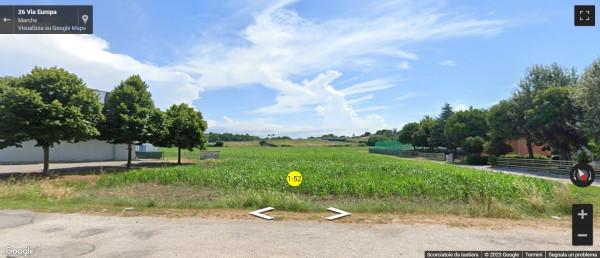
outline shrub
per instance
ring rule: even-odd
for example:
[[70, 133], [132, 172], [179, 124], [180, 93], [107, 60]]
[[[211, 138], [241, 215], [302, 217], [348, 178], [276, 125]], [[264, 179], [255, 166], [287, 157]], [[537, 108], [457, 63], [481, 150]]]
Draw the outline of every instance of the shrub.
[[593, 140], [589, 142], [589, 148], [592, 153], [593, 159], [596, 160], [600, 158], [600, 143], [594, 140]]
[[480, 136], [476, 136], [474, 137], [467, 137], [464, 142], [462, 146], [463, 150], [468, 154], [479, 154], [483, 152], [483, 146], [484, 142], [483, 138], [479, 137]]
[[224, 142], [222, 141], [218, 141], [212, 146], [215, 147], [222, 147], [224, 146]]
[[576, 159], [577, 163], [588, 163], [592, 161], [591, 152], [588, 150], [584, 148], [582, 148], [576, 152]]
[[[525, 156], [520, 156], [517, 154], [505, 154], [507, 155], [502, 155], [502, 157], [509, 158], [517, 158], [526, 159], [530, 159], [529, 157]], [[535, 155], [533, 159], [539, 159], [548, 160], [549, 158], [545, 156], [541, 155]]]
[[495, 156], [488, 156], [488, 161], [489, 165], [495, 166], [496, 164], [497, 166], [497, 157]]
[[377, 142], [390, 141], [396, 140], [394, 138], [383, 135], [376, 135], [378, 134], [369, 136], [367, 143], [368, 146], [375, 146], [376, 141]]
[[262, 140], [259, 142], [260, 146], [265, 147], [277, 147], [277, 145], [266, 142], [268, 141]]
[[488, 155], [497, 156], [499, 156], [504, 155], [513, 151], [512, 147], [504, 142], [502, 139], [498, 138], [490, 140], [484, 144], [483, 147], [484, 152], [488, 154]]
[[468, 165], [484, 165], [488, 164], [488, 157], [486, 156], [481, 156], [478, 154], [469, 154], [471, 155], [467, 155], [466, 161]]

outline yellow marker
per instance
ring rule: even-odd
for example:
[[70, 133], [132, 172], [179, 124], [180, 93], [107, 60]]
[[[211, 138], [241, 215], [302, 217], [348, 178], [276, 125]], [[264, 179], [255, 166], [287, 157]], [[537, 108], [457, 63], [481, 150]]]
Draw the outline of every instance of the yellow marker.
[[295, 187], [299, 186], [302, 182], [302, 176], [300, 172], [296, 171], [292, 171], [288, 173], [287, 178], [287, 183], [291, 186]]

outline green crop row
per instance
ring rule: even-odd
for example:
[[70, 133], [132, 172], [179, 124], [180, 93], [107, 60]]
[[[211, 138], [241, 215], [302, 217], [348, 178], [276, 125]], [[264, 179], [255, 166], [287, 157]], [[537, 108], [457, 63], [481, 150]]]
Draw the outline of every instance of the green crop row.
[[[198, 186], [207, 186], [223, 189], [263, 190], [323, 197], [332, 196], [364, 198], [362, 197], [398, 197], [412, 199], [443, 200], [467, 202], [471, 200], [486, 200], [492, 198], [506, 203], [519, 202], [534, 197], [549, 201], [554, 199], [558, 188], [565, 187], [552, 181], [487, 172], [452, 165], [420, 160], [409, 160], [380, 155], [368, 154], [364, 148], [321, 148], [317, 147], [289, 148], [248, 147], [244, 148], [222, 148], [220, 161], [203, 161], [194, 165], [163, 168], [149, 168], [119, 174], [103, 176], [98, 182], [98, 186], [111, 186], [150, 182], [160, 184], [184, 184]], [[288, 172], [294, 170], [301, 171], [304, 180], [299, 187], [290, 187], [285, 180]], [[195, 157], [198, 153], [186, 153], [188, 157]]]

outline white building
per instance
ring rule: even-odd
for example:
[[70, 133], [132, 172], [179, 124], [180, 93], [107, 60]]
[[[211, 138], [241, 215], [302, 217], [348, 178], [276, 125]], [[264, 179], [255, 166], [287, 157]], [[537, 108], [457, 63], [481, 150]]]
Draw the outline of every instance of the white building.
[[[55, 144], [50, 150], [49, 157], [51, 162], [71, 162], [94, 161], [123, 160], [127, 160], [127, 144], [112, 144], [102, 141], [94, 140], [75, 143], [67, 143]], [[41, 147], [35, 147], [35, 141], [29, 141], [23, 143], [21, 148], [10, 147], [0, 150], [0, 163], [38, 163], [43, 162], [43, 152]], [[132, 151], [133, 158], [135, 158], [135, 152]]]
[[[56, 144], [50, 150], [49, 156], [51, 162], [70, 162], [93, 161], [127, 160], [127, 144], [112, 144], [98, 140], [90, 140], [85, 142], [73, 143], [68, 143], [64, 142], [60, 144]], [[35, 147], [35, 140], [22, 143], [22, 148], [10, 147], [0, 150], [0, 163], [36, 163], [43, 162], [43, 151], [41, 147]], [[94, 90], [100, 97], [101, 102], [104, 103], [107, 92]], [[132, 151], [132, 158], [135, 158], [135, 151]], [[139, 148], [137, 145], [134, 150]]]

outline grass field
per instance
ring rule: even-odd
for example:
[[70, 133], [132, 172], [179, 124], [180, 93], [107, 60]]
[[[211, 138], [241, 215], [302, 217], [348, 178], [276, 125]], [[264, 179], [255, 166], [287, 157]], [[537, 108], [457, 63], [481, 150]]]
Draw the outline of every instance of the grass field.
[[[359, 146], [359, 138], [346, 141], [331, 141], [314, 139], [298, 140], [267, 140], [268, 143], [278, 146], [289, 147], [336, 147], [355, 146]], [[256, 141], [235, 141], [225, 142], [226, 147], [260, 147], [260, 141]]]
[[[198, 152], [183, 152], [184, 158], [195, 162], [195, 164], [161, 168], [147, 168], [121, 173], [99, 175], [62, 177], [54, 179], [20, 181], [16, 180], [0, 183], [0, 208], [32, 208], [46, 210], [71, 211], [105, 208], [110, 210], [133, 206], [137, 209], [155, 209], [172, 208], [181, 209], [236, 208], [252, 209], [272, 206], [279, 210], [302, 211], [321, 211], [332, 205], [353, 212], [444, 213], [474, 216], [514, 218], [539, 216], [566, 215], [570, 213], [570, 206], [573, 201], [597, 203], [600, 192], [594, 187], [578, 189], [552, 181], [487, 172], [423, 160], [408, 160], [389, 156], [370, 154], [363, 147], [221, 147], [221, 160], [198, 161]], [[304, 180], [299, 187], [290, 187], [285, 180], [288, 172], [294, 170], [301, 171]], [[166, 157], [175, 158], [176, 149], [166, 149]]]

